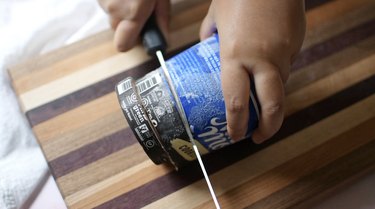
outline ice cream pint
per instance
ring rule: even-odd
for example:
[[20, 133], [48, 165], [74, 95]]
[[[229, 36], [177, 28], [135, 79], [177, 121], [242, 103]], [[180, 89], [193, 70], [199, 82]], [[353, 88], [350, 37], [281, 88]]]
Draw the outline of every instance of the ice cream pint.
[[[117, 84], [116, 91], [123, 112], [131, 129], [147, 154], [155, 164], [170, 163], [177, 169], [189, 162], [196, 159], [193, 149], [176, 107], [175, 101], [161, 68], [159, 68], [136, 80], [130, 77], [126, 78]], [[183, 107], [196, 143], [201, 154], [209, 153], [234, 143], [228, 136], [226, 122], [224, 100], [221, 87], [219, 52], [219, 37], [215, 35], [168, 59], [166, 64], [173, 83]], [[259, 112], [254, 86], [251, 86], [250, 106], [248, 128], [246, 138], [250, 136], [253, 130], [257, 127]]]

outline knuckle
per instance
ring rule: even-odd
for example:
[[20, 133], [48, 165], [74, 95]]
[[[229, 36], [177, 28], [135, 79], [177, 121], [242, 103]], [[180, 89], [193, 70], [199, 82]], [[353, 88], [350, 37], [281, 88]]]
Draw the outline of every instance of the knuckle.
[[126, 44], [122, 43], [120, 43], [122, 44], [118, 43], [117, 42], [116, 47], [119, 52], [126, 52], [129, 48]]
[[224, 45], [225, 50], [222, 50], [221, 55], [224, 59], [238, 59], [238, 58], [247, 54], [245, 50], [244, 44], [241, 40], [237, 39], [226, 39]]
[[142, 16], [142, 4], [138, 1], [134, 2], [133, 1], [130, 5], [129, 3], [129, 19], [130, 19], [134, 20], [140, 18], [138, 17]]
[[227, 106], [227, 110], [229, 113], [236, 114], [241, 113], [245, 111], [247, 107], [247, 104], [241, 100], [237, 97], [232, 97], [229, 101], [229, 102]]
[[283, 111], [283, 105], [282, 103], [277, 101], [272, 101], [274, 102], [269, 102], [262, 107], [262, 113], [266, 115], [267, 116], [275, 116], [279, 114]]
[[106, 5], [106, 9], [109, 14], [114, 14], [118, 11], [120, 4], [119, 6], [119, 1], [115, 0], [111, 0], [113, 1], [108, 1]]
[[111, 4], [110, 2], [107, 6], [107, 12], [110, 14], [114, 14], [116, 12], [117, 6], [116, 4], [111, 2]]
[[129, 0], [111, 0], [107, 2], [105, 6], [107, 13], [109, 13], [111, 16], [119, 18], [123, 18], [126, 17], [126, 19], [133, 19], [137, 17], [139, 15], [140, 11], [139, 11], [141, 6], [139, 1]]

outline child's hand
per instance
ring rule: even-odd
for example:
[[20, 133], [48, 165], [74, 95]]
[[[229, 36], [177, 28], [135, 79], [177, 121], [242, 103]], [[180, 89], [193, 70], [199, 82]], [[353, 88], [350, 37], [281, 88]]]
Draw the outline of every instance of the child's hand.
[[261, 107], [261, 114], [258, 128], [254, 132], [252, 137], [255, 142], [260, 143], [274, 135], [280, 129], [284, 115], [284, 84], [288, 78], [290, 66], [295, 56], [299, 51], [303, 41], [305, 28], [304, 0], [238, 0], [234, 1], [222, 0], [213, 0], [208, 13], [201, 27], [200, 38], [204, 39], [211, 35], [216, 28], [219, 34], [223, 92], [225, 100], [229, 136], [235, 140], [243, 138], [247, 130], [249, 111], [250, 77], [254, 78], [257, 94]]
[[147, 20], [154, 11], [156, 16], [156, 21], [164, 36], [167, 38], [169, 11], [170, 4], [168, 0], [99, 0], [99, 3], [104, 10], [109, 14], [111, 26], [115, 31], [114, 41], [116, 46], [119, 51], [126, 51], [130, 49], [136, 45], [137, 40], [144, 25]]

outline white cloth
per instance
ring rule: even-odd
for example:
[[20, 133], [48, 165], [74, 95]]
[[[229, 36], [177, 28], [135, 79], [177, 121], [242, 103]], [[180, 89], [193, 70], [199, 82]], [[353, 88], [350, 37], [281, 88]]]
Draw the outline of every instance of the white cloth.
[[11, 86], [9, 77], [6, 70], [9, 66], [22, 61], [33, 56], [47, 52], [105, 29], [109, 28], [107, 17], [99, 6], [96, 0], [72, 0], [68, 1], [52, 0], [0, 0], [0, 209], [7, 209], [20, 208], [47, 176], [48, 169], [43, 155], [23, 114], [21, 113], [17, 99]]

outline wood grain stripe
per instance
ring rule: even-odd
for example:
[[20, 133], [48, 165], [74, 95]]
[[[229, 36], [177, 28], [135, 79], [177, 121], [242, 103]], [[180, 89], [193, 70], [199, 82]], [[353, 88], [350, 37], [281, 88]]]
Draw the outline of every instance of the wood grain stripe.
[[137, 165], [149, 160], [149, 159], [142, 149], [142, 147], [138, 144], [134, 144], [111, 154], [85, 166], [80, 168], [73, 171], [68, 174], [56, 179], [56, 180], [63, 195], [63, 197], [69, 196], [75, 193], [98, 183], [104, 180], [109, 178]]
[[374, 19], [375, 15], [373, 11], [374, 11], [375, 7], [375, 2], [371, 0], [346, 0], [344, 1], [333, 1], [322, 6], [312, 10], [306, 13], [306, 31], [305, 38], [303, 43], [302, 50], [304, 50], [318, 43], [344, 32], [349, 28], [353, 28], [357, 25], [363, 24], [365, 22], [369, 20]]
[[375, 54], [371, 55], [373, 56], [369, 56], [360, 61], [341, 70], [335, 73], [325, 77], [290, 94], [286, 98], [286, 103], [285, 108], [286, 117], [312, 104], [322, 100], [324, 98], [326, 98], [335, 93], [340, 91], [345, 88], [366, 79], [371, 76], [375, 75]]
[[318, 61], [299, 70], [292, 73], [286, 84], [285, 89], [287, 95], [313, 82], [326, 76], [336, 73], [342, 69], [343, 69], [375, 53], [375, 35], [366, 39], [340, 51], [330, 56]]
[[43, 85], [49, 82], [68, 75], [75, 72], [79, 69], [85, 68], [94, 63], [105, 59], [117, 53], [112, 42], [106, 42], [96, 47], [91, 50], [87, 50], [74, 55], [66, 59], [56, 62], [45, 68], [39, 69], [31, 74], [25, 74], [21, 76], [14, 81], [14, 85], [17, 86], [17, 91], [21, 94], [35, 88]]
[[[116, 112], [120, 113], [121, 111], [120, 107], [117, 100], [116, 96], [113, 92], [112, 94], [108, 94], [72, 110], [58, 116], [45, 122], [38, 125], [33, 128], [34, 133], [38, 136], [38, 141], [43, 144], [47, 142], [52, 141], [56, 137], [63, 135], [71, 131], [79, 128], [88, 123], [93, 123], [108, 115]], [[122, 125], [126, 125], [123, 122]]]
[[[215, 172], [242, 159], [259, 150], [266, 147], [311, 125], [365, 98], [374, 93], [374, 91], [371, 87], [375, 81], [375, 76], [372, 77], [343, 91], [336, 94], [331, 97], [313, 105], [287, 118], [283, 126], [277, 135], [260, 146], [256, 146], [248, 140], [244, 140], [231, 146], [227, 147], [209, 155], [204, 156], [208, 171], [211, 173]], [[119, 196], [110, 201], [96, 208], [139, 208], [182, 188], [200, 179], [201, 178], [197, 164], [177, 173], [173, 172], [159, 178], [125, 194]], [[155, 191], [148, 193], [145, 191]]]
[[[154, 60], [143, 66], [141, 65], [134, 68], [129, 71], [124, 72], [119, 75], [115, 75], [91, 86], [86, 87], [78, 91], [55, 100], [55, 101], [45, 104], [37, 108], [31, 110], [26, 113], [32, 126], [49, 119], [68, 110], [98, 97], [112, 89], [116, 82], [129, 75], [134, 74], [134, 71], [141, 75], [139, 70], [154, 69], [157, 65]], [[371, 21], [348, 31], [323, 43], [321, 43], [303, 51], [297, 60], [297, 64], [294, 65], [294, 70], [298, 69], [333, 53], [351, 45], [374, 34], [375, 29], [369, 29], [370, 22], [371, 23], [375, 24], [375, 21]], [[148, 65], [154, 65], [154, 68], [146, 68]], [[85, 95], [90, 95], [90, 97], [85, 99]], [[308, 57], [313, 55], [313, 58]], [[99, 91], [95, 91], [96, 88]]]
[[23, 106], [24, 111], [28, 111], [39, 106], [69, 94], [79, 89], [84, 88], [108, 78], [109, 78], [121, 72], [125, 69], [134, 67], [150, 59], [150, 58], [141, 46], [137, 46], [126, 53], [120, 53], [100, 61], [80, 70], [60, 78], [21, 94], [19, 96]]
[[362, 40], [375, 34], [375, 27], [372, 26], [375, 25], [375, 18], [367, 22], [349, 30], [343, 33], [338, 36], [333, 37], [329, 39], [322, 44], [318, 44], [306, 49], [299, 54], [296, 59], [291, 68], [291, 72], [299, 69], [323, 58], [331, 55], [338, 51], [339, 51]]
[[153, 59], [152, 60], [145, 62], [117, 75], [111, 77], [84, 88], [45, 104], [26, 112], [26, 114], [29, 119], [31, 126], [35, 126], [42, 122], [47, 120], [74, 108], [91, 101], [104, 95], [109, 93], [114, 92], [114, 88], [117, 83], [123, 79], [128, 76], [133, 76], [134, 78], [138, 78], [151, 70], [156, 68], [158, 65], [157, 60]]
[[[113, 31], [108, 30], [96, 34], [85, 39], [79, 42], [69, 45], [65, 46], [58, 50], [50, 52], [46, 54], [41, 55], [33, 59], [28, 60], [17, 65], [11, 67], [10, 73], [13, 81], [15, 81], [24, 76], [32, 75], [33, 73], [52, 65], [57, 62], [61, 61], [63, 59], [67, 59], [72, 56], [79, 54], [90, 48], [96, 47], [101, 44], [107, 43], [112, 41], [113, 37]], [[17, 93], [22, 93], [18, 91], [16, 87]]]
[[128, 125], [121, 111], [114, 111], [106, 115], [95, 121], [88, 122], [81, 126], [66, 133], [55, 136], [54, 140], [49, 140], [42, 144], [43, 150], [46, 158], [51, 161], [68, 153], [78, 149], [84, 146], [107, 136], [115, 133], [123, 129], [127, 128]]
[[[298, 206], [302, 208], [305, 200], [320, 195], [324, 191], [328, 190], [351, 178], [362, 171], [372, 169], [375, 167], [375, 143], [375, 138], [372, 138], [371, 142], [364, 145], [358, 149], [334, 161], [326, 166], [307, 175], [290, 185], [274, 193], [246, 208], [251, 209], [260, 208], [264, 209], [269, 208], [289, 208]], [[336, 153], [342, 143], [339, 142], [331, 146], [331, 150], [325, 149], [326, 153]], [[361, 140], [366, 139], [368, 140], [368, 136], [363, 137], [360, 131], [354, 134], [360, 134], [360, 136], [354, 136], [349, 140], [355, 141], [352, 139], [357, 138]], [[296, 171], [303, 166], [306, 165], [305, 162], [300, 162], [299, 167], [290, 168]], [[372, 137], [374, 136], [373, 125], [372, 129], [362, 130], [366, 133], [372, 133]], [[321, 153], [321, 156], [314, 156], [317, 158], [324, 156], [324, 153]], [[351, 143], [356, 147], [357, 143]], [[375, 123], [373, 119], [371, 126]], [[330, 151], [335, 149], [335, 152]], [[317, 160], [315, 160], [315, 161], [322, 162]]]
[[327, 117], [335, 112], [339, 111], [350, 105], [363, 99], [375, 93], [373, 86], [375, 82], [375, 75], [374, 75], [356, 84], [351, 87], [337, 93], [328, 98], [314, 104], [302, 110], [295, 113], [288, 117], [280, 130], [275, 136], [265, 143], [271, 143], [275, 140], [282, 138], [291, 134], [297, 130], [300, 130], [318, 121], [322, 118]]
[[147, 160], [142, 163], [136, 165], [120, 173], [108, 178], [103, 181], [81, 190], [69, 196], [65, 199], [69, 208], [92, 208], [110, 200], [114, 197], [119, 195], [130, 191], [138, 187], [140, 182], [149, 182], [172, 171], [173, 168], [164, 166], [155, 166], [151, 160]]
[[137, 142], [136, 138], [130, 128], [128, 128], [107, 136], [100, 140], [96, 141], [81, 148], [77, 150], [71, 152], [67, 154], [49, 162], [53, 174], [55, 178], [58, 178], [82, 167], [98, 160]]

